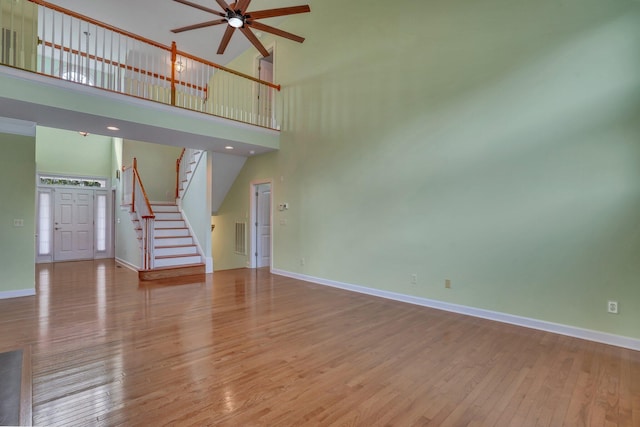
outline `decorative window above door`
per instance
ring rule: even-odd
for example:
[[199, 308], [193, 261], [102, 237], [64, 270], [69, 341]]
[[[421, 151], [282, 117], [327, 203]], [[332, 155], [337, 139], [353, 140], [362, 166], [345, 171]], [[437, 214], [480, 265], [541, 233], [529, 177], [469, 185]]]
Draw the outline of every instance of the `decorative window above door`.
[[75, 177], [55, 176], [47, 176], [41, 175], [39, 184], [42, 185], [70, 186], [79, 187], [106, 188], [107, 184], [106, 180], [90, 178]]

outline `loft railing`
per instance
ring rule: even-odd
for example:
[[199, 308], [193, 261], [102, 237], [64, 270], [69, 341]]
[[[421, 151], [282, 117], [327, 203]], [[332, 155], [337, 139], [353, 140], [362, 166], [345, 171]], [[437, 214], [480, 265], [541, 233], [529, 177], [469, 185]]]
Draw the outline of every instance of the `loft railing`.
[[132, 166], [127, 167], [123, 167], [123, 198], [122, 205], [129, 207], [130, 213], [134, 215], [140, 225], [139, 236], [141, 239], [141, 250], [142, 270], [150, 270], [154, 268], [154, 235], [155, 215], [152, 208], [141, 180], [137, 168], [137, 159], [134, 157]]
[[0, 0], [0, 63], [6, 65], [111, 91], [273, 129], [279, 128], [275, 115], [275, 104], [279, 86], [230, 69], [179, 50], [174, 42], [171, 47], [164, 45], [41, 0]]

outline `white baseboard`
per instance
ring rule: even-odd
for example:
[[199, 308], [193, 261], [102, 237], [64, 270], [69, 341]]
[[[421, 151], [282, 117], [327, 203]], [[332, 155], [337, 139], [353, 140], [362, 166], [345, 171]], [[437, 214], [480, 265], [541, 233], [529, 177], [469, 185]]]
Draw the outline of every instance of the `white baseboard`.
[[393, 292], [340, 282], [272, 268], [271, 272], [274, 274], [341, 289], [403, 302], [471, 316], [559, 334], [592, 341], [640, 351], [640, 339], [628, 337], [566, 325], [477, 308]]
[[36, 295], [35, 287], [34, 289], [30, 289], [16, 290], [0, 292], [0, 299], [7, 299], [21, 297], [32, 296]]
[[137, 273], [139, 270], [140, 269], [136, 266], [126, 261], [119, 258], [115, 258], [116, 263], [120, 264], [125, 267]]

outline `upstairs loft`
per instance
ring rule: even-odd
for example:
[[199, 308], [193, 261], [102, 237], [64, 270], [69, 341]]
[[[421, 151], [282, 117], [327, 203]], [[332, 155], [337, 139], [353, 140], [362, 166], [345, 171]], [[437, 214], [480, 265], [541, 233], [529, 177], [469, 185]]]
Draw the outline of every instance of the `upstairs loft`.
[[[278, 106], [280, 86], [233, 70], [180, 51], [175, 44], [166, 46], [39, 0], [0, 0], [0, 116], [34, 122], [47, 126], [117, 136], [132, 139], [224, 152], [226, 147], [233, 147], [233, 154], [248, 156], [278, 149], [279, 141]], [[107, 126], [118, 127], [119, 131], [106, 130]]]

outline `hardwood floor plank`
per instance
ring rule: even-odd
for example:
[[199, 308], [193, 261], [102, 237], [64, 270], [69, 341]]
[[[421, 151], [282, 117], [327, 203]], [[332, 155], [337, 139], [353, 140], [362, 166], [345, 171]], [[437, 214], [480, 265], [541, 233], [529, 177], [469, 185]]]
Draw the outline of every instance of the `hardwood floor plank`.
[[218, 272], [192, 284], [169, 280], [162, 285], [140, 282], [135, 272], [120, 267], [111, 260], [37, 265], [37, 296], [0, 301], [0, 348], [30, 347], [32, 362], [32, 416], [35, 425], [236, 425], [455, 426], [571, 426], [640, 426], [640, 353], [572, 338], [362, 295], [273, 275], [264, 269]]

